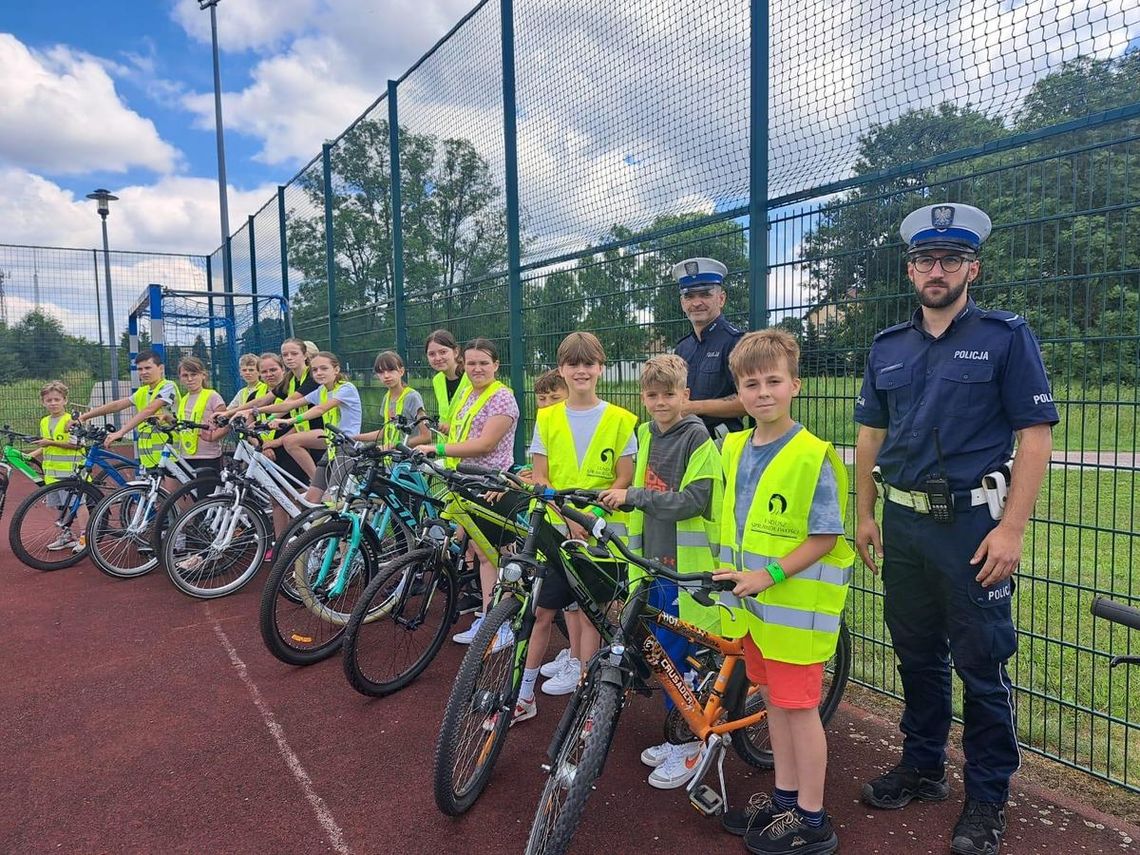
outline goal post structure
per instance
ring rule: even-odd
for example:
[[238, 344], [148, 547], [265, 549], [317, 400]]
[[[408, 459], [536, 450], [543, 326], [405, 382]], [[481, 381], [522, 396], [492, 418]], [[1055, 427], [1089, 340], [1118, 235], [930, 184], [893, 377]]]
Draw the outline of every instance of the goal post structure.
[[178, 359], [194, 354], [206, 362], [210, 373], [210, 385], [228, 400], [244, 383], [239, 376], [238, 361], [241, 354], [278, 350], [282, 341], [293, 334], [287, 301], [281, 295], [262, 295], [228, 291], [174, 290], [150, 283], [132, 307], [128, 316], [128, 336], [131, 378], [133, 387], [138, 388], [137, 356], [141, 349], [150, 348], [167, 367], [169, 376], [174, 380]]

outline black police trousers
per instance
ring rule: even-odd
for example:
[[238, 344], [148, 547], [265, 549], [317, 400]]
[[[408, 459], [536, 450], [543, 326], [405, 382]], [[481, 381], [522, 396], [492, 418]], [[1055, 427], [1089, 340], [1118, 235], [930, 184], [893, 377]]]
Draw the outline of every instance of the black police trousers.
[[946, 759], [946, 746], [952, 714], [950, 659], [963, 685], [963, 737], [965, 790], [970, 797], [987, 802], [1004, 803], [1008, 798], [1009, 780], [1020, 764], [1013, 691], [1005, 665], [1018, 647], [1011, 611], [1013, 579], [985, 589], [974, 579], [982, 566], [968, 563], [982, 540], [995, 525], [986, 507], [956, 508], [954, 521], [947, 525], [888, 501], [884, 506], [882, 575], [885, 591], [885, 619], [892, 638], [906, 700], [900, 728], [904, 735], [903, 763], [922, 769], [942, 768]]

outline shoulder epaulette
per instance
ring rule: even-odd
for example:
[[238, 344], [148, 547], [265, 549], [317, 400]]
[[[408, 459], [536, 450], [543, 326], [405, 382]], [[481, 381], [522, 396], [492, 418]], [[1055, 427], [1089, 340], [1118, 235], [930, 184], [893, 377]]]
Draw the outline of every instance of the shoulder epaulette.
[[1011, 330], [1027, 323], [1025, 318], [1015, 313], [1003, 310], [982, 310], [979, 314], [979, 318], [990, 320], [1004, 322]]
[[891, 326], [879, 332], [874, 338], [875, 341], [883, 337], [908, 328], [912, 327], [912, 323], [910, 320]]
[[729, 321], [725, 320], [723, 322], [723, 329], [731, 335], [735, 337], [742, 337], [745, 333]]

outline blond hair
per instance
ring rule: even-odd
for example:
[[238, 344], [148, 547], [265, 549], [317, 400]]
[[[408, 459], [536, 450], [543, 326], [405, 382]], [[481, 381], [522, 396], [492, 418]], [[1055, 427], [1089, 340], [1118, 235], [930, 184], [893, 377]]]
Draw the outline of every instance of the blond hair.
[[41, 399], [51, 392], [59, 393], [64, 399], [68, 398], [69, 392], [68, 386], [61, 381], [57, 380], [53, 380], [43, 385], [40, 390], [40, 395]]
[[799, 378], [799, 367], [800, 347], [795, 338], [789, 333], [783, 330], [769, 328], [748, 333], [741, 338], [729, 356], [729, 367], [737, 383], [740, 383], [743, 377], [785, 367], [793, 380]]
[[545, 372], [536, 379], [534, 383], [534, 393], [537, 395], [543, 395], [552, 394], [560, 390], [568, 393], [568, 387], [565, 381], [555, 368]]
[[640, 376], [640, 387], [643, 392], [652, 387], [663, 388], [669, 390], [682, 390], [687, 387], [688, 365], [682, 358], [674, 354], [653, 356], [643, 365]]
[[239, 364], [239, 368], [252, 367], [256, 368], [259, 363], [259, 355], [251, 353], [247, 353], [240, 356], [238, 364]]
[[557, 362], [559, 366], [568, 365], [606, 364], [606, 357], [604, 349], [599, 339], [591, 332], [573, 332], [566, 336], [560, 344], [557, 351]]

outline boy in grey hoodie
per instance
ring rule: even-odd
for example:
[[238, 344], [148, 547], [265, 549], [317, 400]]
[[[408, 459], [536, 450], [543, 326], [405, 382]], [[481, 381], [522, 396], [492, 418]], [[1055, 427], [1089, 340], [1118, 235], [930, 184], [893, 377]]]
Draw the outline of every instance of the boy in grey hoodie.
[[[689, 395], [686, 363], [678, 356], [668, 355], [651, 358], [643, 367], [641, 378], [641, 399], [652, 421], [639, 427], [637, 460], [631, 488], [606, 490], [601, 496], [606, 507], [633, 506], [629, 519], [629, 546], [636, 552], [684, 572], [712, 572], [719, 533], [716, 517], [720, 507], [723, 476], [718, 451], [700, 417], [683, 414]], [[700, 756], [700, 746], [663, 744], [647, 748], [641, 755], [642, 762], [654, 769], [648, 780], [653, 787], [667, 789], [683, 786], [693, 776]], [[697, 625], [711, 626], [720, 622], [714, 610], [703, 610], [672, 582], [656, 578], [651, 584], [649, 604]], [[680, 670], [686, 671], [687, 640], [659, 626], [654, 631], [663, 648]], [[672, 708], [671, 700], [666, 696], [666, 710]]]

